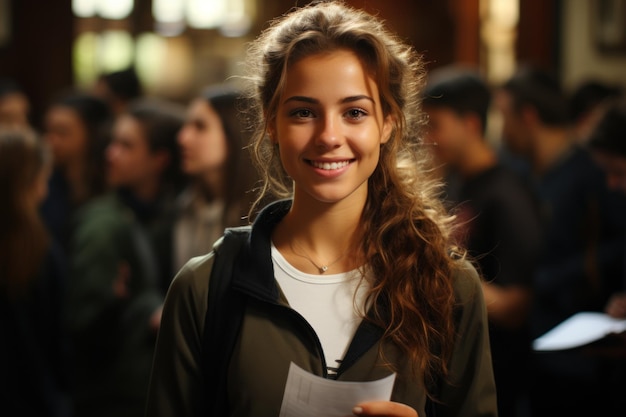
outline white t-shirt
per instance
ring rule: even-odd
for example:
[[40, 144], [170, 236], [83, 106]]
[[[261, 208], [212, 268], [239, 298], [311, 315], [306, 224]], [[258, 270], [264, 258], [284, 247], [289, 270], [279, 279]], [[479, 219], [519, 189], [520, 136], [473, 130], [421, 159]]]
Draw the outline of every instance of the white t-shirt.
[[334, 375], [361, 321], [361, 316], [358, 312], [357, 308], [362, 310], [368, 285], [369, 279], [361, 280], [361, 274], [359, 270], [355, 270], [344, 273], [317, 275], [303, 273], [290, 265], [272, 243], [271, 251], [275, 274], [277, 280], [291, 307], [305, 318], [318, 335], [323, 349], [327, 368], [330, 376]]

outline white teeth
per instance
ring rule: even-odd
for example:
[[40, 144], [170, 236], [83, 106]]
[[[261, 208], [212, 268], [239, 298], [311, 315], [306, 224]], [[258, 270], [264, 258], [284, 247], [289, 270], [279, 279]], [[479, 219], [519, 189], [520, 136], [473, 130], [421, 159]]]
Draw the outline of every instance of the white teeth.
[[349, 164], [349, 161], [335, 162], [321, 162], [311, 161], [311, 164], [315, 167], [320, 169], [329, 170], [334, 170], [345, 167]]

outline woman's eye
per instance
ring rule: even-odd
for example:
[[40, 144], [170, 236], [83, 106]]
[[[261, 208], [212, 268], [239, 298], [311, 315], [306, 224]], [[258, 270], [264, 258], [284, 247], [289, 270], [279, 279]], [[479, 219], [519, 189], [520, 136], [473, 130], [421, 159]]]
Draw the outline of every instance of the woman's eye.
[[297, 109], [293, 111], [292, 110], [291, 115], [300, 118], [307, 118], [312, 117], [312, 112], [308, 109]]
[[368, 114], [364, 111], [364, 110], [356, 108], [355, 109], [351, 109], [346, 113], [349, 118], [352, 119], [360, 119]]

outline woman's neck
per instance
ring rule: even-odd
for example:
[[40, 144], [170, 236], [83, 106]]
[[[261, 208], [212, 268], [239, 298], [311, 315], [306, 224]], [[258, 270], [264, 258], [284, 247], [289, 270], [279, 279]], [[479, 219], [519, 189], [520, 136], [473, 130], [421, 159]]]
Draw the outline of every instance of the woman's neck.
[[304, 201], [295, 199], [292, 208], [276, 228], [272, 237], [274, 244], [291, 265], [305, 272], [319, 275], [321, 266], [329, 266], [328, 273], [346, 272], [362, 265], [363, 261], [360, 243], [362, 239], [361, 220], [362, 210], [355, 209], [354, 205], [338, 203], [334, 204], [323, 203], [318, 201]]
[[69, 185], [70, 193], [70, 197], [73, 203], [78, 204], [86, 200], [90, 192], [87, 178], [85, 165], [82, 161], [78, 161], [67, 165], [63, 169], [64, 175]]
[[546, 128], [537, 135], [534, 142], [533, 155], [533, 165], [535, 174], [542, 175], [552, 167], [555, 162], [572, 146], [572, 142], [568, 129], [558, 128], [550, 129]]
[[223, 198], [224, 192], [224, 179], [223, 170], [215, 169], [206, 172], [199, 177], [197, 183], [197, 190], [205, 197], [207, 201], [214, 201], [212, 200]]
[[147, 180], [140, 184], [134, 186], [130, 188], [135, 198], [143, 202], [152, 202], [156, 200], [160, 192], [161, 185], [160, 180], [155, 178], [153, 179]]

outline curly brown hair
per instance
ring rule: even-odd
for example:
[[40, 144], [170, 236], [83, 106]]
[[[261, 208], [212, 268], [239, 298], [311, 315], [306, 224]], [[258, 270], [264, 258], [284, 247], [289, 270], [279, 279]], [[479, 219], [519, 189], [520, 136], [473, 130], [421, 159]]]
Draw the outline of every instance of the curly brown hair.
[[374, 307], [367, 318], [385, 330], [384, 337], [399, 347], [407, 356], [415, 371], [424, 373], [427, 385], [448, 374], [447, 361], [451, 353], [454, 337], [454, 296], [452, 277], [456, 263], [449, 254], [451, 222], [439, 199], [440, 185], [431, 173], [429, 152], [425, 152], [419, 136], [426, 120], [421, 108], [420, 95], [425, 79], [425, 69], [420, 55], [396, 35], [387, 30], [382, 20], [338, 1], [319, 2], [295, 9], [271, 22], [270, 26], [250, 45], [248, 61], [253, 102], [252, 125], [256, 126], [252, 146], [255, 161], [264, 181], [259, 201], [268, 193], [280, 198], [289, 198], [292, 192], [292, 182], [282, 167], [277, 151], [268, 138], [267, 131], [275, 116], [287, 72], [293, 63], [304, 57], [339, 49], [349, 49], [358, 55], [378, 84], [384, 116], [391, 115], [394, 122], [392, 137], [382, 148], [378, 165], [368, 182], [368, 197], [361, 221], [364, 232], [362, 250], [375, 277], [368, 300]]

